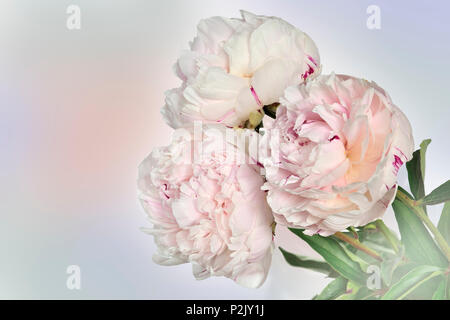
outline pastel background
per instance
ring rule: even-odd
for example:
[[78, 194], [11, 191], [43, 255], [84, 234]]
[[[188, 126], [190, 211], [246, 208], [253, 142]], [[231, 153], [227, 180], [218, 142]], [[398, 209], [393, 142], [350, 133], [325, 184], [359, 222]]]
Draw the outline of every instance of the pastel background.
[[[324, 72], [346, 73], [375, 81], [387, 90], [411, 121], [417, 146], [423, 138], [434, 139], [428, 150], [426, 187], [429, 192], [450, 177], [449, 152], [450, 91], [449, 86], [450, 26], [448, 20], [450, 7], [447, 1], [299, 1], [228, 1], [62, 0], [1, 0], [0, 8], [0, 298], [85, 299], [103, 298], [122, 299], [245, 299], [310, 298], [328, 282], [322, 275], [288, 266], [276, 251], [268, 281], [258, 290], [245, 289], [222, 277], [199, 281], [193, 279], [189, 265], [162, 267], [154, 264], [150, 258], [155, 250], [152, 238], [138, 230], [143, 226], [149, 226], [136, 198], [137, 166], [153, 147], [168, 143], [171, 132], [164, 124], [159, 112], [165, 90], [179, 85], [179, 80], [172, 74], [172, 64], [194, 35], [197, 22], [202, 18], [215, 15], [238, 16], [240, 9], [283, 18], [311, 35], [320, 49]], [[278, 243], [289, 249], [308, 254], [312, 251], [285, 230], [280, 229]], [[71, 3], [81, 7], [81, 30], [70, 31], [66, 27], [66, 9]], [[67, 265], [80, 265], [82, 289], [78, 291], [66, 289]], [[371, 3], [381, 7], [381, 30], [370, 30], [366, 28], [367, 8]], [[431, 209], [431, 216], [436, 222], [441, 206]], [[390, 225], [396, 226], [390, 209], [385, 216]], [[407, 176], [402, 168], [399, 182], [405, 186]]]

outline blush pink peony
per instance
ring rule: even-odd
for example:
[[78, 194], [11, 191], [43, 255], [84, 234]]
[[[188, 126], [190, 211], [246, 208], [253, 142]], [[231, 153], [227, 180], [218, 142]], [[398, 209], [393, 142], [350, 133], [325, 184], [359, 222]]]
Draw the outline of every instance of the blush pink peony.
[[310, 37], [290, 24], [279, 18], [254, 15], [248, 12], [242, 11], [242, 19], [232, 19], [221, 17], [213, 17], [201, 21], [197, 27], [198, 33], [190, 45], [190, 49], [181, 56], [175, 65], [175, 72], [183, 82], [180, 87], [166, 92], [166, 103], [162, 110], [165, 121], [173, 128], [189, 126], [195, 119], [211, 123], [221, 123], [231, 127], [240, 126], [248, 119], [251, 112], [261, 109], [263, 106], [277, 102], [287, 86], [299, 84], [319, 73], [320, 61], [318, 50]]
[[172, 265], [184, 263], [192, 263], [194, 276], [199, 280], [212, 276], [225, 276], [246, 287], [259, 287], [265, 280], [271, 263], [272, 245], [272, 228], [273, 218], [271, 210], [266, 201], [266, 193], [260, 189], [264, 182], [257, 165], [240, 162], [242, 150], [233, 145], [227, 144], [213, 132], [223, 132], [224, 128], [216, 129], [212, 127], [204, 131], [203, 139], [197, 139], [195, 134], [184, 129], [175, 130], [173, 142], [168, 146], [155, 149], [140, 165], [138, 185], [141, 193], [140, 200], [154, 227], [147, 232], [153, 235], [159, 251], [153, 256], [156, 263], [164, 265]]
[[374, 83], [348, 76], [335, 74], [319, 77], [303, 85], [288, 88], [277, 111], [276, 121], [264, 125], [270, 128], [264, 138], [271, 148], [269, 154], [263, 161], [266, 172], [268, 200], [278, 223], [292, 227], [303, 228], [307, 234], [320, 234], [326, 236], [345, 229], [350, 226], [359, 226], [364, 225], [382, 216], [395, 196], [397, 186], [396, 181], [399, 167], [412, 158], [413, 142], [410, 124], [402, 112], [394, 105], [386, 92]]

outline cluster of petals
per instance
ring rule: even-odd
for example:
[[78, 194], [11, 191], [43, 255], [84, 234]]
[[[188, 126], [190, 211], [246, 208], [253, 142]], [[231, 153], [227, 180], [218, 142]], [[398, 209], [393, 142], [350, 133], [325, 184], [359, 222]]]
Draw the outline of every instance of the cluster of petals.
[[364, 225], [382, 216], [395, 197], [397, 176], [400, 166], [412, 158], [413, 140], [409, 122], [402, 112], [392, 102], [386, 92], [374, 83], [344, 75], [323, 75], [304, 85], [289, 87], [286, 91], [276, 115], [276, 120], [265, 124], [270, 128], [264, 138], [270, 150], [269, 155], [263, 160], [267, 182], [264, 187], [268, 192], [268, 201], [274, 213], [277, 223], [298, 228], [303, 228], [307, 234], [331, 235], [348, 227]]
[[257, 165], [239, 161], [245, 149], [239, 148], [224, 141], [223, 128], [211, 127], [203, 132], [201, 139], [197, 140], [191, 130], [179, 129], [175, 131], [172, 143], [168, 146], [155, 149], [140, 165], [138, 186], [140, 190], [140, 200], [150, 220], [153, 224], [153, 228], [146, 231], [154, 236], [158, 250], [154, 257], [156, 263], [164, 265], [172, 265], [184, 263], [192, 263], [195, 277], [200, 280], [211, 276], [224, 276], [232, 279], [241, 285], [252, 288], [260, 286], [266, 278], [270, 266], [272, 250], [272, 228], [273, 218], [271, 210], [267, 203], [265, 192], [261, 190], [264, 180]]
[[[153, 235], [157, 249], [153, 257], [155, 262], [162, 265], [192, 264], [194, 276], [198, 279], [223, 275], [246, 287], [255, 288], [263, 285], [269, 270], [272, 256], [274, 223], [304, 230], [305, 234], [328, 236], [352, 226], [362, 226], [381, 217], [394, 199], [397, 189], [397, 177], [400, 167], [411, 159], [414, 146], [410, 123], [386, 92], [375, 83], [345, 75], [322, 75], [318, 49], [310, 37], [280, 18], [256, 15], [242, 10], [240, 19], [215, 17], [199, 21], [196, 36], [175, 64], [174, 70], [182, 85], [166, 92], [165, 104], [161, 112], [166, 123], [175, 130], [170, 144], [153, 150], [140, 166], [138, 181], [141, 203], [153, 227], [144, 231]], [[236, 141], [227, 139], [227, 132], [234, 132], [238, 136]], [[265, 115], [276, 109], [276, 118], [272, 119]], [[250, 150], [256, 143], [257, 156]], [[206, 127], [197, 131], [198, 122]]]
[[261, 16], [242, 11], [242, 19], [215, 17], [202, 20], [197, 27], [198, 33], [190, 45], [190, 49], [182, 54], [175, 65], [175, 72], [182, 81], [182, 86], [166, 91], [166, 103], [162, 109], [163, 118], [173, 128], [187, 127], [195, 120], [211, 123], [221, 123], [229, 127], [238, 127], [243, 125], [251, 113], [278, 101], [287, 86], [303, 83], [307, 78], [313, 78], [320, 70], [320, 60], [318, 50], [311, 38], [306, 34], [280, 18]]

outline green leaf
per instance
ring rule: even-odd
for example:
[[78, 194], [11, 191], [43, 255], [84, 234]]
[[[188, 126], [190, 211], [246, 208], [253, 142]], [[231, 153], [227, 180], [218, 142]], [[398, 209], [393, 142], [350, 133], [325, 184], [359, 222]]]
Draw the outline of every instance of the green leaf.
[[358, 296], [358, 294], [361, 288], [362, 287], [350, 281], [347, 284], [346, 288], [346, 292], [335, 299], [338, 300], [356, 300]]
[[410, 199], [414, 200], [414, 197], [408, 192], [403, 188], [400, 186], [398, 186], [398, 190], [402, 192], [407, 195]]
[[426, 157], [425, 157], [428, 145], [431, 143], [431, 139], [426, 139], [422, 141], [420, 145], [420, 168], [423, 180], [424, 178], [425, 180], [425, 169]]
[[420, 265], [414, 262], [408, 262], [410, 261], [406, 262], [405, 262], [400, 265], [395, 269], [392, 277], [391, 284], [394, 283], [398, 282], [402, 277], [415, 268], [419, 266]]
[[[443, 276], [439, 276], [432, 279], [422, 284], [415, 290], [408, 295], [405, 299], [416, 300], [421, 300], [425, 299], [430, 300], [443, 278]], [[414, 269], [420, 266], [419, 264], [412, 262], [408, 262], [401, 265], [395, 269], [392, 281], [392, 283], [396, 283], [409, 272]]]
[[276, 112], [279, 105], [278, 101], [269, 105], [265, 105], [263, 108], [264, 113], [268, 116], [274, 119], [276, 118]]
[[450, 275], [447, 275], [446, 291], [446, 295], [447, 299], [449, 299], [450, 301]]
[[330, 237], [323, 237], [319, 235], [306, 236], [301, 229], [296, 229], [290, 228], [288, 229], [306, 242], [325, 259], [332, 268], [347, 279], [359, 284], [365, 284], [367, 276], [361, 269], [360, 265], [349, 257], [337, 241]]
[[423, 264], [440, 266], [444, 267], [448, 264], [447, 260], [438, 247], [426, 228], [418, 217], [404, 204], [400, 200], [395, 199], [392, 205], [399, 228], [403, 244], [404, 244], [406, 252], [406, 256], [412, 261]]
[[425, 195], [424, 183], [425, 175], [425, 157], [427, 148], [431, 141], [431, 139], [426, 139], [420, 144], [420, 148], [413, 153], [413, 157], [410, 161], [406, 163], [408, 174], [408, 178], [411, 191], [413, 194], [415, 199], [422, 199]]
[[375, 292], [371, 290], [364, 286], [361, 286], [350, 281], [347, 284], [346, 291], [342, 294], [334, 299], [337, 300], [365, 300], [375, 296]]
[[[359, 237], [360, 241], [366, 246], [372, 249], [381, 254], [395, 254], [395, 252], [392, 248], [392, 246], [382, 232], [375, 227], [375, 229], [369, 229], [363, 228], [359, 233]], [[393, 238], [398, 245], [400, 242], [393, 232], [391, 232]], [[373, 259], [371, 260], [374, 262], [377, 260]]]
[[403, 261], [403, 253], [404, 249], [402, 246], [401, 250], [402, 250], [399, 255], [384, 254], [382, 255], [383, 259], [381, 263], [381, 276], [384, 283], [388, 286], [391, 284], [394, 272], [401, 264]]
[[304, 268], [309, 269], [326, 274], [327, 276], [334, 277], [338, 275], [334, 269], [332, 269], [328, 263], [311, 259], [310, 258], [294, 254], [287, 251], [280, 247], [279, 248], [285, 259], [291, 266]]
[[432, 300], [445, 300], [447, 299], [447, 295], [446, 290], [448, 281], [448, 277], [443, 281], [441, 281], [438, 287], [434, 293], [432, 297]]
[[[348, 249], [350, 248], [341, 244], [346, 254], [354, 261], [358, 263], [362, 271], [366, 272], [367, 269], [370, 264], [370, 262], [372, 262], [376, 261], [376, 260], [366, 254], [362, 253], [364, 254], [363, 257], [361, 255], [357, 255], [362, 252], [361, 251], [357, 251], [354, 253]], [[368, 259], [370, 261], [368, 261], [364, 259]]]
[[449, 201], [445, 203], [438, 225], [438, 229], [448, 244], [450, 244], [450, 201]]
[[346, 292], [347, 281], [346, 279], [342, 277], [338, 277], [332, 281], [325, 287], [321, 293], [314, 298], [314, 300], [330, 300], [334, 299], [343, 294]]
[[439, 275], [439, 276], [433, 278], [425, 282], [418, 287], [405, 298], [405, 299], [412, 300], [430, 300], [437, 289], [441, 282], [445, 280], [445, 279], [443, 275]]
[[427, 205], [434, 205], [442, 203], [448, 201], [450, 201], [450, 180], [447, 180], [445, 183], [435, 189], [429, 194], [423, 198], [422, 203], [422, 204]]
[[396, 283], [383, 295], [382, 300], [400, 300], [404, 298], [416, 289], [422, 284], [439, 275], [445, 271], [439, 267], [424, 265], [421, 266], [417, 267], [409, 272]]

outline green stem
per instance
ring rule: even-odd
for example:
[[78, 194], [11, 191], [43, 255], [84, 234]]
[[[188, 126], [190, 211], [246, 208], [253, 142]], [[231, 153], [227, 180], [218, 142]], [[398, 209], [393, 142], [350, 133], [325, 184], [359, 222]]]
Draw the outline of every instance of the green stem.
[[354, 238], [357, 239], [359, 238], [358, 234], [356, 230], [353, 226], [349, 226], [351, 227], [347, 228], [353, 235]]
[[443, 252], [447, 258], [450, 263], [450, 248], [446, 241], [442, 235], [436, 227], [431, 221], [426, 214], [422, 207], [417, 205], [417, 202], [411, 199], [404, 193], [400, 190], [398, 190], [396, 196], [399, 200], [407, 206], [421, 219], [431, 232], [434, 236], [436, 241]]
[[271, 225], [272, 231], [272, 235], [275, 236], [275, 232], [277, 223], [274, 221], [273, 221]]
[[383, 260], [379, 254], [373, 250], [364, 245], [358, 240], [349, 236], [348, 236], [341, 232], [338, 232], [334, 234], [335, 237], [351, 245], [355, 248], [367, 254], [380, 261], [382, 261]]
[[398, 242], [398, 241], [389, 229], [382, 220], [379, 219], [375, 221], [375, 223], [378, 229], [381, 231], [392, 247], [394, 249], [395, 253], [399, 253]]

